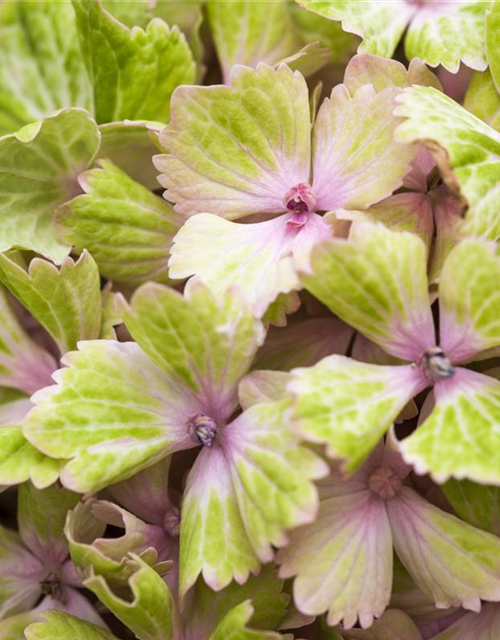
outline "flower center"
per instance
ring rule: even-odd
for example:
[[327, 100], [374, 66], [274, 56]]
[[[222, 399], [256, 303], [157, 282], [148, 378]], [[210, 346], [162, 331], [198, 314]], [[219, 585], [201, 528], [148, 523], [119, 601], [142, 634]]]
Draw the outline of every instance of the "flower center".
[[380, 498], [384, 500], [388, 500], [394, 498], [401, 488], [402, 484], [401, 480], [389, 467], [381, 467], [371, 474], [369, 481], [369, 489]]
[[314, 210], [316, 203], [316, 196], [311, 186], [306, 183], [299, 183], [290, 189], [283, 199], [283, 202], [286, 208], [293, 213], [287, 224], [291, 226], [300, 227], [304, 225], [307, 220], [307, 215]]
[[49, 596], [58, 601], [64, 603], [64, 598], [63, 593], [62, 586], [59, 575], [51, 571], [40, 583], [41, 590], [43, 595]]
[[455, 373], [455, 369], [448, 358], [440, 347], [432, 347], [425, 351], [422, 357], [421, 363], [427, 376], [432, 380], [446, 379], [453, 377]]
[[212, 418], [200, 413], [196, 413], [189, 417], [186, 424], [189, 435], [197, 442], [204, 446], [211, 447], [213, 444], [218, 428], [217, 423]]
[[171, 507], [166, 513], [164, 517], [163, 524], [164, 529], [171, 537], [175, 537], [179, 535], [180, 527], [180, 510], [176, 507]]

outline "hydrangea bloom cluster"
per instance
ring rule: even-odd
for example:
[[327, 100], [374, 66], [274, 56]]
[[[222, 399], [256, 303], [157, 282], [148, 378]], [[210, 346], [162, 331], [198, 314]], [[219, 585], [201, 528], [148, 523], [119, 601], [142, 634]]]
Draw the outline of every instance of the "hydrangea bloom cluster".
[[362, 0], [185, 0], [12, 0], [0, 4], [0, 640], [500, 640], [500, 38], [500, 0]]

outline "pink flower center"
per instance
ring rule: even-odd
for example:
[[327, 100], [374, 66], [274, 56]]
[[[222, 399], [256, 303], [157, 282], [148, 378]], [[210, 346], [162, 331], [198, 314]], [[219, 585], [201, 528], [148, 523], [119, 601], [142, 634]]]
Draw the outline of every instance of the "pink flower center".
[[283, 199], [283, 203], [288, 210], [293, 213], [287, 223], [289, 226], [302, 227], [307, 220], [308, 214], [315, 210], [316, 202], [316, 196], [311, 186], [306, 183], [299, 183], [290, 189]]
[[369, 481], [369, 489], [380, 498], [384, 500], [388, 500], [394, 498], [401, 488], [402, 484], [401, 478], [394, 473], [389, 467], [381, 467], [371, 474]]
[[455, 373], [455, 369], [446, 355], [440, 347], [433, 347], [426, 350], [423, 355], [420, 362], [425, 374], [430, 380], [435, 381], [441, 379], [445, 379], [453, 377]]
[[188, 433], [196, 442], [204, 446], [211, 447], [215, 439], [217, 433], [218, 427], [217, 423], [210, 417], [200, 413], [196, 413], [189, 417], [186, 423]]

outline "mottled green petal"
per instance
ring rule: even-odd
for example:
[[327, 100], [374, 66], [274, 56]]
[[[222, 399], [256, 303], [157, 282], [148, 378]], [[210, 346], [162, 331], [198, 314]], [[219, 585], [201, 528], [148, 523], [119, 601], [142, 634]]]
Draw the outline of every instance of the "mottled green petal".
[[72, 258], [65, 258], [59, 269], [47, 261], [36, 258], [31, 262], [27, 271], [4, 255], [0, 253], [0, 279], [7, 287], [50, 334], [56, 342], [62, 354], [75, 348], [79, 340], [99, 338], [101, 330], [101, 301], [99, 272], [96, 264], [90, 254], [85, 251], [75, 263]]
[[84, 581], [84, 586], [94, 593], [105, 606], [134, 633], [139, 640], [171, 640], [178, 637], [179, 632], [176, 611], [176, 607], [172, 594], [163, 580], [156, 572], [137, 556], [132, 556], [131, 563], [135, 570], [127, 583], [132, 593], [132, 599], [123, 599], [113, 592], [102, 576], [94, 575]]
[[417, 57], [434, 68], [440, 65], [452, 73], [458, 72], [461, 62], [474, 69], [484, 71], [487, 66], [485, 46], [485, 13], [490, 3], [483, 0], [471, 1], [436, 3], [436, 8], [431, 6], [426, 10], [425, 3], [421, 5], [411, 23], [405, 39], [405, 52], [408, 59]]
[[358, 51], [371, 53], [390, 58], [393, 54], [404, 31], [410, 20], [415, 9], [403, 0], [393, 0], [382, 2], [378, 0], [364, 0], [360, 3], [349, 0], [297, 0], [302, 7], [332, 20], [342, 21], [342, 26], [345, 31], [351, 32], [362, 37], [363, 41]]
[[173, 237], [182, 224], [182, 220], [164, 200], [134, 180], [109, 161], [102, 160], [99, 167], [82, 174], [78, 180], [85, 193], [65, 204], [57, 211], [57, 227], [60, 237], [80, 251], [88, 249], [96, 262], [101, 275], [119, 284], [135, 286], [147, 280], [168, 282], [167, 265]]
[[76, 180], [78, 174], [90, 166], [98, 150], [100, 135], [95, 122], [86, 111], [79, 109], [68, 109], [57, 112], [37, 123], [30, 124], [16, 133], [0, 138], [0, 252], [15, 247], [30, 249], [60, 264], [71, 248], [56, 236], [53, 223], [53, 214], [58, 206], [72, 197], [78, 187]]
[[55, 611], [52, 611], [41, 614], [45, 621], [32, 624], [25, 630], [26, 640], [67, 640], [72, 637], [75, 640], [118, 640], [114, 635], [100, 627], [65, 613]]
[[99, 124], [123, 119], [168, 121], [170, 113], [170, 98], [175, 88], [182, 84], [191, 84], [195, 79], [195, 65], [192, 54], [184, 36], [176, 26], [171, 28], [161, 19], [153, 19], [144, 30], [139, 27], [130, 29], [113, 18], [98, 1], [86, 0], [72, 0], [76, 13], [80, 44], [94, 90], [94, 113]]
[[311, 274], [305, 272], [301, 278], [306, 288], [338, 316], [392, 355], [405, 360], [418, 360], [425, 349], [434, 345], [434, 326], [429, 304], [428, 287], [426, 271], [427, 253], [425, 244], [416, 235], [406, 232], [393, 232], [380, 224], [360, 223], [355, 225], [349, 241], [334, 240], [320, 244], [313, 250], [311, 258]]
[[435, 386], [436, 406], [431, 414], [415, 432], [401, 443], [401, 450], [406, 461], [414, 466], [418, 473], [430, 473], [434, 480], [441, 483], [452, 477], [459, 479], [467, 478], [480, 483], [500, 485], [500, 382], [494, 378], [472, 371], [458, 368], [453, 377], [446, 380], [442, 380]]
[[76, 35], [75, 14], [70, 2], [21, 0], [12, 0], [2, 4], [0, 11], [0, 58], [2, 62], [0, 69], [0, 135], [12, 132], [61, 108], [68, 107], [80, 107], [90, 110], [92, 101], [90, 84], [83, 62]]
[[185, 389], [174, 382], [150, 361], [137, 344], [101, 340], [81, 342], [79, 351], [69, 352], [62, 361], [68, 366], [56, 373], [58, 384], [40, 391], [32, 399], [36, 406], [25, 420], [23, 431], [30, 442], [43, 452], [56, 458], [71, 459], [62, 472], [62, 482], [70, 489], [81, 492], [96, 490], [129, 477], [175, 450], [196, 446], [196, 442], [187, 433], [186, 421], [190, 415], [200, 411], [200, 407]]
[[409, 400], [429, 384], [418, 371], [410, 366], [383, 366], [360, 363], [346, 357], [333, 355], [325, 358], [313, 367], [293, 370], [288, 389], [294, 400], [292, 418], [297, 432], [310, 442], [326, 443], [328, 454], [334, 458], [342, 458], [345, 471], [354, 472], [366, 458]]
[[442, 269], [439, 286], [441, 347], [453, 362], [459, 362], [470, 358], [480, 352], [500, 345], [500, 257], [496, 255], [496, 247], [492, 244], [467, 239], [458, 244], [450, 253]]
[[450, 98], [433, 88], [423, 87], [406, 88], [396, 100], [402, 104], [396, 109], [396, 114], [405, 117], [406, 121], [397, 128], [396, 137], [400, 142], [408, 143], [421, 141], [428, 147], [435, 159], [445, 182], [453, 193], [457, 194], [468, 208], [462, 232], [467, 235], [480, 235], [495, 241], [500, 235], [500, 219], [498, 215], [497, 192], [500, 182], [500, 133], [470, 113]]
[[441, 487], [444, 494], [458, 516], [463, 520], [476, 527], [497, 535], [500, 535], [500, 488], [474, 483], [467, 480], [459, 481], [451, 479]]
[[236, 291], [229, 291], [218, 301], [202, 284], [198, 283], [187, 290], [184, 297], [175, 290], [156, 284], [144, 284], [134, 295], [129, 306], [122, 302], [123, 317], [128, 329], [135, 340], [156, 364], [192, 391], [203, 405], [206, 413], [214, 419], [226, 420], [235, 408], [237, 388], [239, 381], [249, 368], [257, 349], [263, 343], [264, 331], [260, 322], [255, 319]]
[[287, 210], [283, 200], [293, 186], [310, 181], [310, 117], [307, 84], [299, 72], [293, 73], [285, 64], [276, 70], [261, 62], [255, 70], [237, 64], [231, 75], [231, 87], [180, 87], [172, 98], [172, 122], [160, 133], [160, 141], [168, 154], [155, 157], [155, 165], [161, 173], [160, 182], [166, 189], [165, 197], [176, 204], [176, 210], [183, 214], [214, 213], [233, 220], [254, 213], [280, 213]]

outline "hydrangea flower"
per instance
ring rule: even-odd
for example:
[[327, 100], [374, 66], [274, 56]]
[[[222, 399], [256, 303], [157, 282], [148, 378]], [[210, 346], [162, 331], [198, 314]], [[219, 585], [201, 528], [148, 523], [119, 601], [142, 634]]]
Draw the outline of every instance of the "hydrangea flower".
[[[160, 182], [166, 188], [165, 197], [175, 203], [175, 210], [189, 218], [174, 239], [170, 268], [171, 278], [184, 278], [194, 275], [218, 295], [232, 284], [238, 284], [259, 318], [281, 294], [289, 294], [300, 287], [296, 269], [307, 269], [310, 249], [315, 243], [332, 235], [331, 225], [318, 213], [344, 209], [364, 209], [392, 194], [401, 184], [417, 151], [416, 145], [397, 145], [392, 137], [400, 120], [392, 115], [395, 97], [403, 87], [414, 83], [435, 84], [435, 78], [416, 60], [408, 71], [401, 65], [370, 57], [354, 58], [347, 67], [344, 83], [337, 86], [311, 118], [307, 86], [302, 76], [283, 65], [276, 69], [260, 63], [256, 71], [240, 66], [233, 67], [230, 87], [180, 87], [173, 96], [171, 123], [161, 132], [160, 141], [168, 153], [155, 158], [156, 167], [161, 171]], [[233, 223], [240, 218], [249, 223]]]
[[440, 483], [452, 476], [493, 484], [500, 483], [497, 431], [500, 383], [494, 378], [462, 365], [483, 358], [500, 345], [500, 265], [495, 246], [479, 240], [463, 240], [449, 253], [439, 277], [439, 343], [430, 306], [426, 271], [427, 255], [425, 244], [415, 235], [367, 223], [356, 223], [348, 240], [331, 240], [316, 247], [311, 258], [311, 273], [303, 275], [302, 280], [307, 289], [339, 316], [392, 356], [410, 363], [392, 366], [361, 363], [341, 356], [328, 356], [314, 367], [294, 370], [288, 388], [294, 399], [293, 419], [298, 433], [313, 442], [327, 443], [329, 456], [344, 459], [344, 470], [351, 472], [357, 469], [409, 400], [428, 387], [433, 387], [435, 407], [415, 432], [400, 444], [403, 455], [419, 474], [428, 473]]

